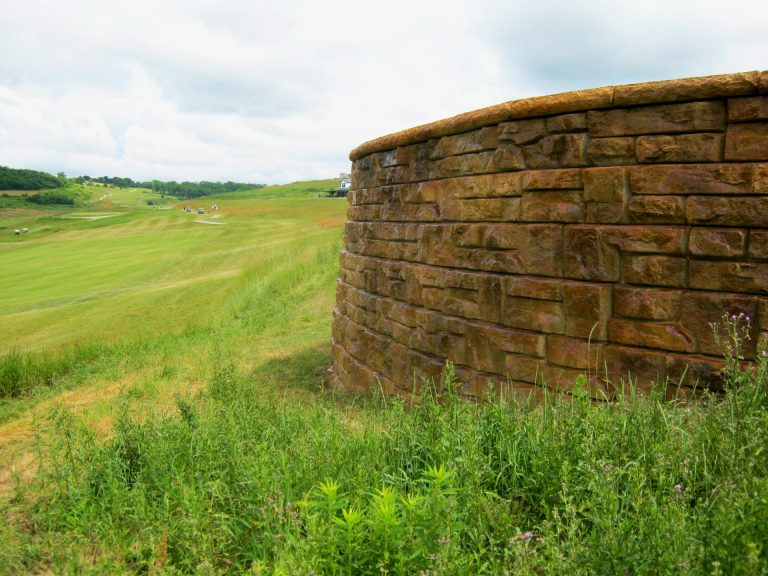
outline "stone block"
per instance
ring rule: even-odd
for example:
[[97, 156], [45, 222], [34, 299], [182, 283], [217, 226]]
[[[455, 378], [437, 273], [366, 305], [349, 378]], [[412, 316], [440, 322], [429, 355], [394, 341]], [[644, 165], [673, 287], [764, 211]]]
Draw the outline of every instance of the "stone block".
[[621, 204], [598, 202], [588, 202], [586, 205], [586, 212], [584, 222], [588, 223], [601, 224], [618, 223], [624, 220], [624, 208]]
[[678, 385], [687, 387], [706, 388], [712, 390], [722, 390], [724, 361], [698, 355], [676, 354], [667, 354], [665, 360], [667, 376], [671, 389]]
[[507, 296], [504, 300], [503, 311], [500, 321], [503, 325], [515, 328], [548, 333], [564, 333], [565, 326], [562, 303], [555, 301], [530, 299]]
[[587, 157], [590, 163], [597, 166], [620, 166], [635, 163], [635, 138], [631, 137], [608, 137], [606, 138], [592, 138], [589, 142], [587, 148]]
[[616, 247], [607, 242], [605, 227], [585, 225], [566, 226], [564, 233], [564, 252], [563, 256], [564, 276], [568, 278], [601, 281], [618, 281], [620, 274], [620, 254]]
[[768, 260], [768, 230], [751, 230], [749, 240], [749, 257], [753, 259]]
[[505, 358], [507, 353], [521, 353], [516, 350], [518, 349], [536, 353], [523, 355], [543, 357], [545, 343], [544, 336], [512, 331], [490, 326], [468, 325], [466, 339], [466, 353], [469, 365], [476, 369], [491, 373], [503, 375], [506, 371]]
[[611, 316], [612, 286], [607, 284], [572, 282], [564, 282], [564, 296], [563, 305], [565, 317], [565, 335], [596, 341], [601, 341], [607, 339], [607, 323]]
[[592, 223], [617, 223], [623, 220], [627, 202], [629, 198], [629, 193], [627, 185], [626, 172], [623, 168], [588, 168], [583, 171], [584, 189], [584, 199], [586, 203], [586, 221]]
[[674, 254], [684, 254], [686, 228], [681, 226], [626, 226], [610, 226], [604, 227], [603, 232], [607, 242], [624, 252], [641, 253]]
[[587, 126], [587, 113], [570, 113], [546, 118], [546, 130], [551, 133], [570, 132], [574, 132], [586, 130]]
[[497, 127], [488, 127], [473, 131], [455, 135], [445, 136], [437, 140], [431, 147], [429, 154], [429, 159], [439, 159], [447, 156], [458, 155], [474, 152], [478, 152], [495, 148], [498, 144], [497, 131]]
[[714, 133], [699, 133], [697, 134], [686, 134], [675, 136], [641, 136], [637, 138], [636, 147], [637, 158], [639, 163], [708, 162], [717, 162], [721, 160], [723, 135]]
[[583, 170], [584, 194], [585, 201], [590, 202], [598, 202], [624, 204], [628, 197], [628, 192], [626, 176], [626, 170], [623, 168], [588, 168]]
[[654, 288], [643, 288], [632, 286], [614, 286], [613, 314], [619, 316], [638, 319], [661, 320], [679, 320], [681, 313], [683, 294], [682, 290], [674, 290]]
[[484, 152], [474, 153], [455, 156], [451, 156], [432, 162], [430, 166], [430, 179], [446, 178], [450, 177], [491, 173], [496, 171], [495, 151], [488, 151]]
[[725, 257], [733, 257], [742, 256], [745, 250], [747, 235], [747, 231], [742, 229], [693, 228], [690, 233], [689, 242], [689, 250], [690, 254], [698, 256]]
[[768, 292], [768, 262], [747, 262], [696, 260], [690, 260], [690, 269], [689, 286], [694, 289], [713, 290], [759, 294]]
[[614, 90], [613, 102], [614, 106], [626, 106], [647, 104], [649, 102], [668, 102], [685, 101], [748, 95], [755, 94], [757, 90], [757, 80], [755, 72], [743, 72], [745, 73], [727, 74], [697, 78], [690, 78], [616, 86]]
[[728, 120], [732, 122], [740, 122], [760, 120], [768, 120], [768, 96], [755, 96], [751, 97], [736, 98], [728, 100]]
[[526, 171], [522, 178], [522, 183], [523, 189], [527, 191], [542, 190], [577, 190], [583, 188], [582, 174], [582, 170], [578, 169], [560, 169], [558, 170], [540, 170]]
[[725, 129], [726, 116], [724, 102], [710, 101], [708, 102], [694, 102], [612, 110], [588, 112], [589, 133], [594, 137], [675, 133], [717, 131]]
[[603, 345], [599, 343], [577, 338], [554, 335], [548, 335], [547, 340], [547, 359], [549, 363], [570, 368], [599, 372], [602, 364], [601, 351]]
[[661, 196], [639, 195], [634, 197], [629, 201], [628, 210], [628, 218], [630, 222], [636, 223], [659, 224], [682, 224], [686, 222], [685, 218], [684, 197], [678, 196]]
[[563, 297], [563, 288], [561, 279], [552, 280], [534, 277], [518, 276], [510, 276], [505, 279], [505, 293], [511, 296], [525, 298], [556, 301], [562, 301]]
[[507, 221], [511, 222], [520, 221], [521, 207], [521, 199], [516, 197], [509, 198], [483, 198], [461, 199], [444, 199], [438, 202], [440, 216], [442, 220], [448, 221], [469, 222], [496, 221]]
[[764, 95], [768, 93], [768, 71], [761, 71], [759, 78], [759, 93]]
[[686, 258], [678, 257], [654, 255], [634, 255], [626, 254], [623, 259], [623, 281], [632, 284], [652, 285], [664, 287], [686, 287]]
[[524, 193], [522, 199], [521, 220], [531, 222], [560, 222], [567, 223], [582, 222], [584, 218], [584, 204], [582, 198], [581, 191], [535, 191]]
[[507, 354], [505, 358], [505, 375], [511, 379], [531, 383], [541, 382], [544, 363], [542, 359], [531, 358], [526, 356]]
[[[757, 313], [757, 299], [753, 296], [699, 292], [689, 292], [683, 300], [682, 325], [697, 339], [697, 352], [712, 355], [721, 355], [721, 347], [716, 341], [713, 330], [713, 324], [720, 325], [724, 316], [737, 316], [743, 314], [753, 320], [750, 332], [750, 338], [744, 351], [745, 356], [749, 358], [754, 357], [756, 331], [754, 319]], [[721, 325], [720, 336], [724, 333]]]
[[757, 123], [735, 124], [729, 126], [726, 133], [725, 154], [725, 159], [731, 161], [768, 160], [768, 122]]
[[536, 118], [501, 123], [498, 127], [498, 139], [501, 141], [509, 141], [516, 145], [529, 144], [538, 140], [547, 134], [544, 119]]
[[665, 354], [662, 352], [612, 344], [604, 347], [603, 356], [609, 378], [616, 389], [620, 389], [622, 382], [626, 385], [630, 383], [636, 383], [642, 391], [648, 391], [653, 384], [664, 384], [666, 380], [666, 369]]
[[743, 197], [739, 198], [708, 196], [690, 196], [686, 203], [686, 218], [690, 224], [700, 224], [712, 226], [757, 227], [763, 227], [768, 221], [768, 197]]
[[546, 136], [533, 144], [529, 144], [523, 148], [523, 153], [527, 167], [532, 168], [577, 167], [586, 165], [586, 152], [587, 138], [585, 134], [558, 134]]
[[613, 318], [609, 321], [608, 330], [608, 339], [612, 342], [680, 352], [695, 352], [696, 344], [693, 336], [678, 322], [666, 322], [626, 319], [620, 318]]
[[754, 164], [692, 164], [690, 165], [655, 166], [636, 166], [628, 168], [630, 185], [633, 193], [653, 195], [727, 195], [731, 194], [744, 195], [761, 193], [755, 190], [756, 177]]
[[515, 145], [500, 145], [493, 153], [493, 165], [494, 171], [506, 171], [521, 170], [525, 168], [525, 163], [522, 149]]

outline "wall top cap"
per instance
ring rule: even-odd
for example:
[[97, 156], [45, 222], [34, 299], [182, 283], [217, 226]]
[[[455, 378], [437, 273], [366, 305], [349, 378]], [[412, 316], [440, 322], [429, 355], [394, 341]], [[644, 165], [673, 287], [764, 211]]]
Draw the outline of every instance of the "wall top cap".
[[640, 83], [589, 89], [510, 101], [400, 131], [365, 142], [350, 152], [350, 160], [354, 161], [370, 154], [424, 141], [443, 136], [461, 133], [511, 120], [553, 115], [597, 109], [710, 99], [761, 94], [768, 94], [768, 71], [754, 71], [719, 75]]

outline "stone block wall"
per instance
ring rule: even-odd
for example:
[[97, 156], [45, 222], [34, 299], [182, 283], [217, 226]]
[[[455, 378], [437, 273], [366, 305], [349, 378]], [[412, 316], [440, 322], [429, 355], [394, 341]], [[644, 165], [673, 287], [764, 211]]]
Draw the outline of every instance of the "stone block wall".
[[594, 395], [609, 391], [628, 375], [642, 387], [663, 380], [685, 392], [695, 385], [718, 386], [722, 361], [710, 325], [725, 313], [749, 316], [752, 327], [746, 357], [753, 357], [760, 333], [768, 333], [768, 72], [746, 73], [604, 88], [506, 103], [369, 141], [352, 152], [353, 173], [333, 328], [333, 377], [346, 387], [409, 392], [416, 377], [438, 377], [445, 359], [454, 362], [468, 394], [481, 394], [490, 381], [523, 394], [536, 393], [540, 384], [568, 393], [577, 375], [584, 374]]

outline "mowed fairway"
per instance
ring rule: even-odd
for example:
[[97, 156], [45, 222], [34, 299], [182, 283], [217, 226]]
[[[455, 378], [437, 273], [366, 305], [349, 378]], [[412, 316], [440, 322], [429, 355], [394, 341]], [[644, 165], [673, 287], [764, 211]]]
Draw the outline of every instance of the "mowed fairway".
[[[94, 192], [92, 201], [67, 209], [36, 210], [0, 209], [0, 362], [14, 354], [39, 365], [63, 364], [46, 383], [15, 394], [0, 394], [0, 495], [9, 491], [14, 474], [31, 472], [31, 442], [52, 409], [61, 405], [76, 410], [95, 430], [108, 435], [117, 397], [128, 398], [143, 414], [171, 409], [178, 394], [189, 394], [201, 389], [220, 361], [268, 382], [290, 373], [292, 383], [321, 385], [329, 351], [330, 329], [342, 225], [346, 209], [346, 199], [317, 198], [317, 191], [332, 188], [334, 181], [317, 181], [201, 198], [185, 202], [166, 201], [157, 206], [146, 205], [146, 191], [109, 189]], [[12, 229], [29, 227], [28, 235], [14, 236]], [[191, 214], [183, 211], [185, 204], [193, 208]]]
[[[91, 339], [113, 339], [178, 331], [190, 325], [208, 325], [228, 305], [230, 298], [242, 283], [245, 272], [277, 257], [288, 259], [296, 256], [292, 247], [309, 243], [319, 246], [338, 238], [345, 202], [308, 196], [291, 197], [290, 190], [268, 200], [259, 200], [259, 192], [200, 199], [187, 203], [195, 208], [192, 213], [182, 212], [180, 204], [168, 209], [118, 207], [117, 216], [111, 201], [103, 211], [75, 209], [58, 217], [77, 226], [35, 238], [35, 221], [29, 223], [32, 232], [26, 241], [0, 242], [0, 350], [16, 349], [25, 351]], [[197, 215], [197, 206], [208, 208], [215, 201], [220, 208], [215, 214]], [[126, 195], [122, 190], [109, 196]]]

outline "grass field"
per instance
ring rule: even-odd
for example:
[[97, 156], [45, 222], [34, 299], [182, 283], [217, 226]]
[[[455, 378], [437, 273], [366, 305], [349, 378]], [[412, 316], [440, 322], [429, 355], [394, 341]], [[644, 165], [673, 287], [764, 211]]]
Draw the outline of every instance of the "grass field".
[[[708, 574], [767, 574], [768, 564], [768, 356], [762, 355], [758, 371], [744, 374], [732, 357], [727, 394], [684, 407], [665, 403], [657, 396], [631, 396], [608, 406], [594, 406], [586, 394], [533, 406], [492, 399], [474, 404], [460, 401], [450, 365], [438, 384], [421, 383], [420, 404], [371, 395], [350, 395], [324, 386], [345, 199], [316, 199], [332, 182], [318, 181], [229, 194], [188, 202], [194, 213], [140, 190], [89, 189], [74, 208], [27, 211], [17, 204], [0, 210], [0, 516], [0, 574]], [[197, 215], [196, 209], [217, 202], [218, 214]], [[730, 335], [743, 339], [744, 325], [734, 324]], [[32, 230], [19, 238], [8, 231], [13, 226]]]

